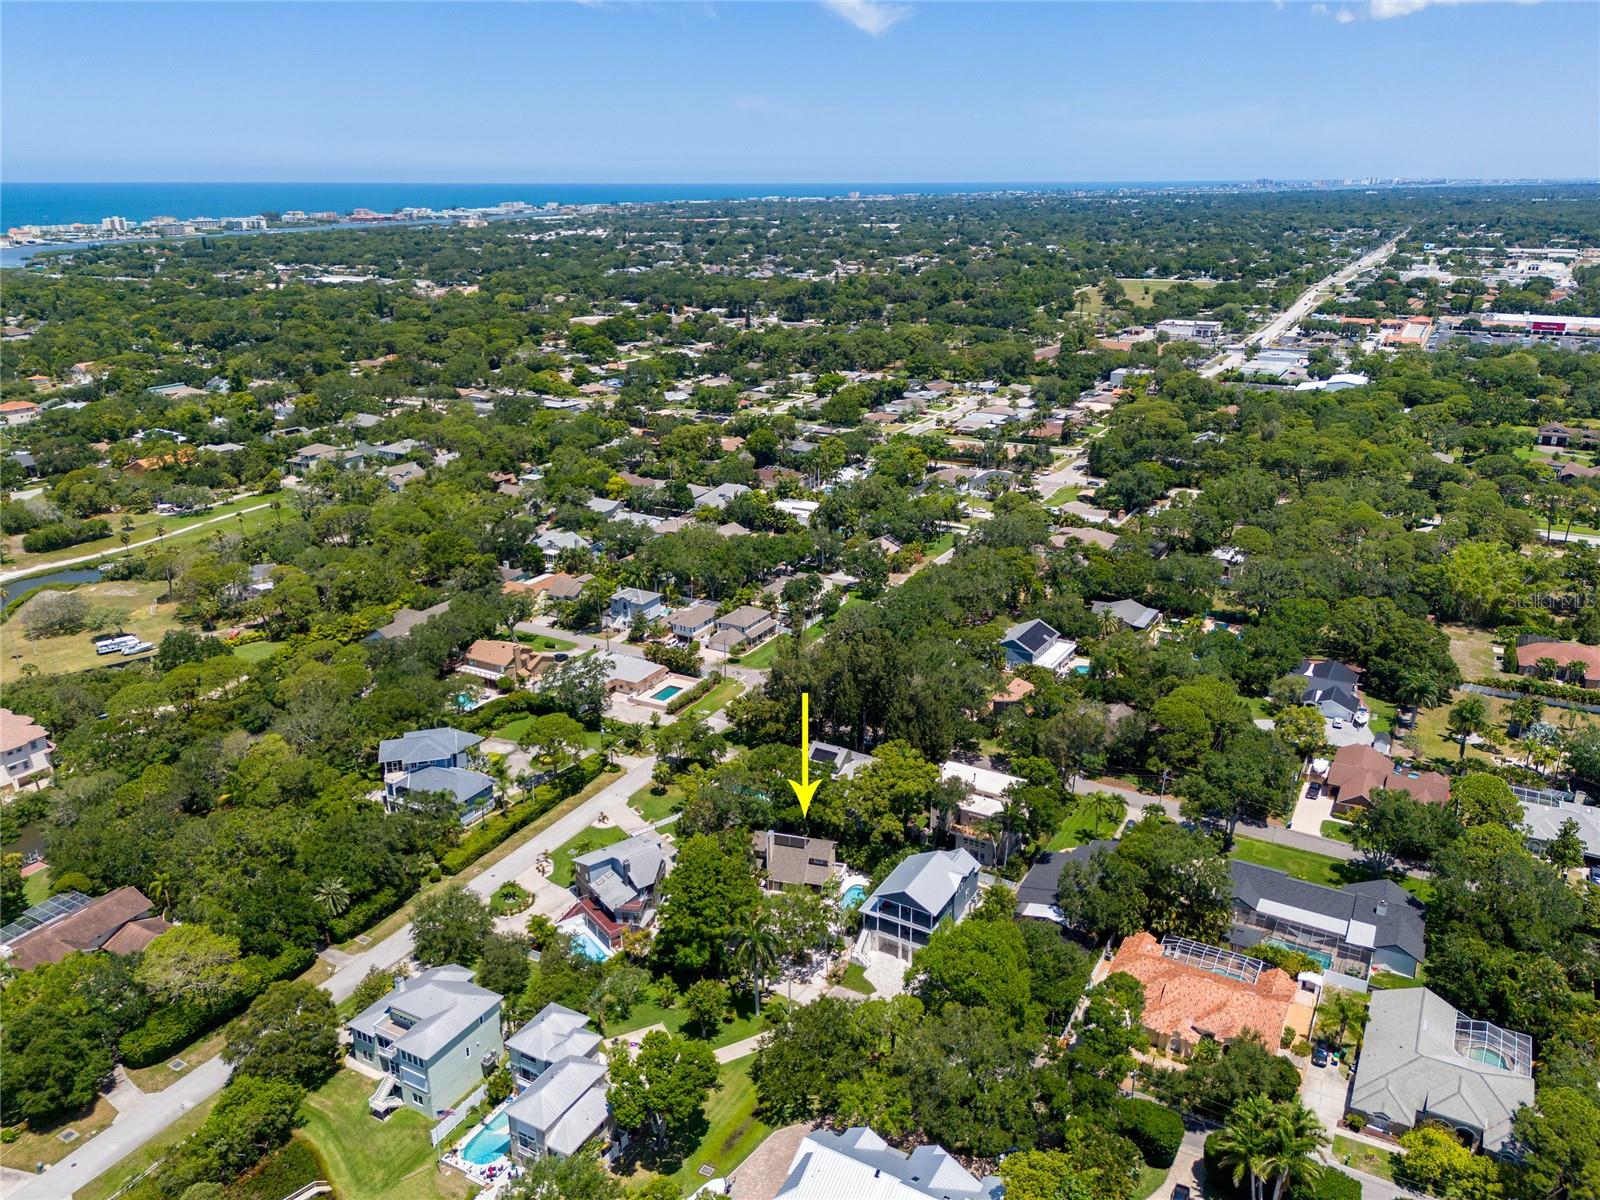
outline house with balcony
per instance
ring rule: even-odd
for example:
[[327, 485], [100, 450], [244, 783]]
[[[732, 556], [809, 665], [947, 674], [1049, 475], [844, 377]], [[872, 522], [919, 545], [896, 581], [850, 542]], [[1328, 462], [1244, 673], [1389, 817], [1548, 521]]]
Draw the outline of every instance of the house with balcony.
[[517, 1096], [506, 1109], [511, 1156], [523, 1162], [533, 1161], [548, 1155], [560, 1158], [571, 1156], [591, 1140], [606, 1133], [611, 1123], [607, 1097], [609, 1084], [606, 1064], [591, 1057], [574, 1055], [555, 1062]]
[[47, 731], [29, 716], [0, 707], [0, 793], [37, 787], [48, 781], [53, 773], [52, 752], [56, 748]]
[[612, 595], [608, 615], [609, 623], [616, 628], [627, 628], [637, 620], [654, 621], [666, 616], [669, 610], [661, 593], [639, 588], [626, 587], [620, 589]]
[[953, 810], [942, 810], [936, 816], [937, 827], [941, 833], [954, 839], [959, 847], [972, 855], [984, 867], [1006, 862], [1022, 843], [1023, 837], [1020, 829], [1003, 829], [1001, 820], [1006, 810], [1007, 798], [1012, 789], [1025, 782], [1019, 777], [954, 761], [948, 761], [941, 765], [941, 779], [947, 782], [953, 781], [962, 787], [962, 797]]
[[1067, 665], [1075, 653], [1077, 646], [1075, 641], [1062, 635], [1043, 620], [1031, 620], [1013, 625], [1006, 630], [999, 645], [1005, 653], [1006, 667], [1034, 666], [1060, 673], [1068, 669]]
[[768, 830], [752, 833], [752, 848], [763, 889], [770, 892], [780, 892], [789, 887], [804, 887], [819, 893], [831, 886], [839, 869], [835, 843], [830, 840]]
[[623, 931], [629, 927], [647, 927], [654, 919], [660, 885], [668, 870], [665, 849], [660, 838], [647, 832], [575, 857], [573, 891], [578, 900], [562, 915], [560, 924], [577, 918], [604, 945], [613, 950], [620, 948]]
[[572, 1057], [601, 1059], [601, 1036], [589, 1028], [589, 1017], [552, 1001], [506, 1041], [510, 1068], [515, 1086], [520, 1089], [532, 1084], [557, 1063]]
[[469, 968], [453, 964], [431, 968], [401, 981], [388, 993], [348, 1022], [352, 1056], [359, 1062], [384, 1074], [369, 1101], [369, 1109], [380, 1118], [404, 1105], [435, 1121], [474, 1089], [495, 1069], [502, 1052], [501, 995], [475, 985]]
[[978, 899], [980, 864], [966, 849], [928, 851], [910, 856], [898, 864], [862, 905], [862, 932], [857, 944], [858, 950], [873, 950], [909, 960], [918, 948], [927, 945], [933, 930], [946, 921], [960, 922]]
[[473, 767], [472, 749], [483, 740], [481, 736], [445, 727], [412, 732], [380, 742], [379, 757], [383, 780], [383, 804], [391, 812], [415, 805], [417, 796], [433, 793], [446, 793], [454, 798], [463, 825], [474, 823], [495, 806], [495, 786], [493, 778]]
[[975, 1177], [942, 1147], [934, 1144], [918, 1145], [908, 1153], [890, 1146], [869, 1128], [862, 1126], [836, 1132], [820, 1128], [805, 1135], [796, 1149], [787, 1175], [775, 1195], [775, 1200], [842, 1200], [847, 1197], [875, 1200], [1000, 1200], [1006, 1189], [999, 1176]]

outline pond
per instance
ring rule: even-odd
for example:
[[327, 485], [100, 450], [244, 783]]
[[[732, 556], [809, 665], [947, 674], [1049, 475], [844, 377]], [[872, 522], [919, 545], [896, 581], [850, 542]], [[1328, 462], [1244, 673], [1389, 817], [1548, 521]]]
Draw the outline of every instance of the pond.
[[0, 589], [0, 605], [7, 605], [41, 588], [57, 585], [74, 585], [99, 582], [103, 578], [101, 569], [93, 567], [84, 567], [65, 570], [15, 581]]

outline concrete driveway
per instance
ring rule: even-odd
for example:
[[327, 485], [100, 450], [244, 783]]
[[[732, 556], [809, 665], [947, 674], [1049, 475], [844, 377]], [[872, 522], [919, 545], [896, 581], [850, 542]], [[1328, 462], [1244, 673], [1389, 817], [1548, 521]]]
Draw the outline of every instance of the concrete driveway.
[[1321, 837], [1322, 824], [1332, 817], [1332, 802], [1330, 790], [1324, 785], [1319, 787], [1317, 798], [1309, 798], [1310, 783], [1303, 783], [1288, 827], [1294, 831]]
[[1315, 1113], [1330, 1132], [1336, 1129], [1346, 1110], [1346, 1100], [1351, 1082], [1342, 1073], [1340, 1067], [1330, 1062], [1328, 1066], [1319, 1068], [1308, 1064], [1303, 1076], [1302, 1093], [1305, 1104]]

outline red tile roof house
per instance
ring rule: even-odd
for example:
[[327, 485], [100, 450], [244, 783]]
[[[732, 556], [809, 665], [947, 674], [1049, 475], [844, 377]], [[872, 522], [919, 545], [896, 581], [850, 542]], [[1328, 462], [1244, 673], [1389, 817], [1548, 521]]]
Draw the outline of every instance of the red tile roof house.
[[171, 926], [162, 917], [152, 915], [152, 902], [135, 887], [126, 886], [99, 897], [77, 911], [26, 933], [10, 943], [7, 954], [8, 966], [20, 972], [42, 965], [60, 961], [70, 953], [102, 950], [121, 955], [128, 955], [141, 951]]
[[[1288, 1011], [1298, 992], [1296, 981], [1278, 969], [1233, 953], [1171, 936], [1161, 942], [1142, 931], [1124, 940], [1110, 966], [1110, 972], [1125, 972], [1145, 985], [1144, 1025], [1155, 1047], [1187, 1056], [1207, 1037], [1226, 1045], [1247, 1030], [1257, 1031], [1268, 1047], [1276, 1047], [1288, 1020]], [[1215, 969], [1197, 965], [1208, 953], [1217, 956]], [[1224, 968], [1252, 978], [1238, 978], [1218, 971]]]
[[1449, 779], [1438, 772], [1422, 772], [1397, 763], [1369, 746], [1347, 745], [1339, 748], [1328, 770], [1327, 783], [1334, 815], [1342, 815], [1369, 806], [1372, 792], [1381, 789], [1404, 791], [1420, 802], [1432, 804], [1445, 804], [1449, 797]]
[[1600, 647], [1571, 642], [1535, 639], [1523, 641], [1520, 637], [1515, 652], [1518, 674], [1531, 675], [1537, 673], [1540, 659], [1551, 659], [1558, 665], [1554, 677], [1560, 681], [1587, 688], [1600, 688]]

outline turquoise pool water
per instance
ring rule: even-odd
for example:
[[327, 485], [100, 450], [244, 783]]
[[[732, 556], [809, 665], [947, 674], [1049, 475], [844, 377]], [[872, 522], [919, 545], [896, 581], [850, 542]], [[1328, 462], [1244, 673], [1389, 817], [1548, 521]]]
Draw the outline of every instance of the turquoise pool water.
[[666, 701], [671, 699], [684, 690], [680, 685], [667, 685], [653, 694], [651, 698], [658, 701]]
[[840, 906], [847, 910], [853, 909], [859, 906], [867, 895], [863, 885], [856, 884], [845, 890], [841, 897]]
[[465, 1160], [476, 1165], [486, 1165], [508, 1155], [510, 1144], [507, 1114], [502, 1111], [475, 1134], [462, 1149], [461, 1154]]
[[1087, 665], [1080, 665], [1073, 668], [1073, 673], [1080, 675], [1088, 675], [1091, 671], [1091, 667]]
[[605, 946], [587, 930], [570, 932], [573, 948], [577, 953], [595, 962], [605, 962], [610, 956], [610, 950]]
[[1477, 1046], [1469, 1049], [1468, 1056], [1474, 1060], [1499, 1069], [1510, 1070], [1510, 1063], [1503, 1055], [1487, 1047]]

